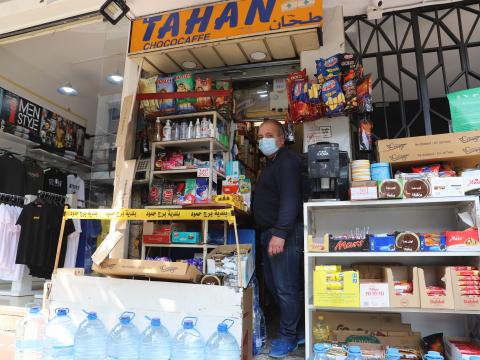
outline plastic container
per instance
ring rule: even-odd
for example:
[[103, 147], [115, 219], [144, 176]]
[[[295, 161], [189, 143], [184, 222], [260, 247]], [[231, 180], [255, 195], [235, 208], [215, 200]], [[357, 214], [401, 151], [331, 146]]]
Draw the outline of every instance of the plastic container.
[[318, 316], [313, 326], [312, 333], [313, 331], [313, 338], [315, 343], [320, 343], [328, 341], [330, 336], [330, 329], [323, 316]]
[[150, 325], [145, 329], [141, 336], [140, 347], [140, 355], [139, 359], [146, 360], [169, 360], [171, 353], [171, 337], [168, 331], [161, 323], [160, 318], [153, 318], [145, 317], [150, 321]]
[[172, 127], [169, 119], [168, 121], [167, 119], [166, 124], [163, 128], [163, 141], [171, 141], [172, 139]]
[[76, 328], [71, 318], [68, 316], [69, 310], [68, 308], [57, 308], [55, 310], [56, 316], [47, 324], [45, 333], [44, 354], [44, 360], [72, 360], [74, 352], [74, 337], [76, 332]]
[[234, 336], [228, 331], [230, 327], [234, 324], [234, 321], [230, 319], [226, 319], [218, 325], [217, 330], [207, 341], [205, 355], [207, 360], [240, 360], [240, 349], [238, 344]]
[[315, 344], [313, 349], [314, 353], [314, 355], [312, 358], [312, 360], [327, 360], [328, 358], [327, 354], [328, 348], [329, 350], [331, 346], [329, 344], [323, 343], [318, 343], [316, 344]]
[[194, 317], [185, 317], [182, 322], [182, 327], [175, 335], [172, 341], [172, 345], [171, 360], [206, 360], [205, 355], [205, 341], [200, 333], [195, 328], [198, 319]]
[[197, 117], [194, 129], [195, 138], [201, 138], [201, 128], [200, 119], [198, 118]]
[[163, 127], [159, 117], [156, 118], [155, 129], [155, 141], [159, 142], [162, 141], [163, 129]]
[[401, 356], [399, 350], [396, 348], [390, 347], [386, 352], [386, 360], [400, 360]]
[[41, 311], [40, 307], [35, 304], [31, 304], [28, 308], [27, 315], [20, 320], [17, 325], [16, 331], [15, 360], [39, 360], [43, 359], [43, 349], [46, 326], [47, 322]]
[[87, 315], [87, 317], [79, 326], [74, 338], [74, 360], [88, 360], [105, 359], [106, 355], [108, 333], [104, 324], [99, 320], [96, 312], [88, 312], [84, 310]]
[[375, 181], [391, 179], [391, 171], [390, 164], [388, 163], [375, 163], [371, 165], [371, 171], [370, 169], [371, 175], [371, 179]]
[[428, 353], [423, 357], [427, 360], [443, 360], [444, 358], [439, 352], [433, 351], [428, 351]]
[[262, 310], [256, 297], [254, 302], [253, 325], [253, 355], [257, 355], [261, 354], [266, 344], [266, 323], [264, 315]]
[[346, 359], [347, 360], [363, 360], [363, 358], [360, 347], [358, 346], [350, 346], [348, 350], [348, 355]]
[[123, 312], [119, 319], [119, 323], [113, 328], [108, 337], [107, 342], [107, 360], [138, 360], [139, 352], [140, 332], [136, 326], [132, 322], [135, 315], [133, 312]]

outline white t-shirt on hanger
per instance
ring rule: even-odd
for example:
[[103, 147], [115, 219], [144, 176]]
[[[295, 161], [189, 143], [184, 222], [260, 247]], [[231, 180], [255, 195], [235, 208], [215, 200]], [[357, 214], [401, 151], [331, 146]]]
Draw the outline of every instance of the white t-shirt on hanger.
[[80, 208], [84, 208], [85, 206], [85, 184], [83, 179], [78, 176], [72, 174], [67, 176], [67, 194], [76, 194], [77, 198], [77, 207]]

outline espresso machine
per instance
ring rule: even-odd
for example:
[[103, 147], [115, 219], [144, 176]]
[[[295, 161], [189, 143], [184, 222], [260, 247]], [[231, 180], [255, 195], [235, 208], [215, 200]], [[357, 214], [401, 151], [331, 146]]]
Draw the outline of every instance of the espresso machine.
[[349, 196], [349, 161], [348, 152], [339, 150], [339, 143], [320, 142], [308, 146], [308, 174], [310, 186], [309, 201], [322, 200], [348, 200]]

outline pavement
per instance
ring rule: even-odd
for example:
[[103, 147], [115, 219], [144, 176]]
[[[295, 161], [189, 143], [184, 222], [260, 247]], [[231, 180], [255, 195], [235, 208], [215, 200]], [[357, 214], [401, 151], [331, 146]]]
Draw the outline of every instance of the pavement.
[[[304, 346], [300, 346], [296, 351], [284, 359], [287, 360], [304, 360], [305, 358], [305, 350]], [[266, 347], [264, 351], [261, 355], [256, 356], [254, 359], [257, 360], [271, 360], [273, 359], [268, 356], [268, 353], [270, 349], [269, 340]]]

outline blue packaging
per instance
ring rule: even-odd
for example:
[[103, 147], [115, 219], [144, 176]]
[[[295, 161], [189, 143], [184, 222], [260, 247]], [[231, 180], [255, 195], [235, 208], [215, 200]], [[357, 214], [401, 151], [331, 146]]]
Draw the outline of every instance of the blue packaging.
[[446, 236], [443, 234], [433, 234], [427, 233], [429, 234], [420, 234], [420, 251], [425, 252], [445, 252], [447, 248], [446, 243]]
[[395, 236], [391, 234], [376, 234], [372, 235], [368, 235], [370, 244], [370, 251], [373, 252], [395, 252]]
[[390, 179], [392, 178], [390, 164], [388, 163], [373, 163], [375, 164], [371, 164], [371, 176], [372, 180], [377, 181]]

